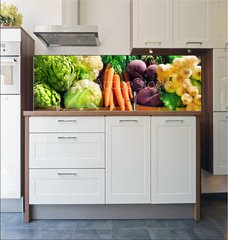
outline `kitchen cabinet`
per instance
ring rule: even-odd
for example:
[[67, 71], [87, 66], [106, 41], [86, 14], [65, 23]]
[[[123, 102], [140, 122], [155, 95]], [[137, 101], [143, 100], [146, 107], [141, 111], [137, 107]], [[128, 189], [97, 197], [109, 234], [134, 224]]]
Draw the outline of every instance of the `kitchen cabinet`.
[[174, 6], [174, 48], [212, 48], [212, 29], [213, 31], [212, 22], [212, 7], [213, 9], [212, 2], [214, 1], [208, 0], [176, 0], [173, 2]]
[[228, 75], [228, 48], [224, 48], [222, 49], [214, 49], [213, 52], [213, 111], [228, 111], [228, 81], [227, 83]]
[[132, 47], [135, 48], [212, 48], [213, 20], [212, 21], [213, 13], [213, 8], [212, 1], [208, 0], [184, 0], [186, 1], [178, 0], [132, 0], [132, 10], [131, 8], [132, 16], [132, 30], [131, 34], [132, 40]]
[[0, 95], [1, 109], [1, 198], [21, 198], [21, 174], [19, 170], [21, 167], [21, 149], [20, 145], [21, 141], [21, 114], [20, 95]]
[[227, 175], [228, 173], [228, 156], [227, 152], [228, 146], [228, 138], [227, 140], [228, 132], [228, 112], [214, 112], [213, 115], [213, 160], [214, 158], [213, 165], [213, 173], [216, 175]]
[[227, 0], [213, 0], [213, 48], [227, 48], [228, 46], [228, 4]]
[[105, 172], [104, 155], [104, 141], [105, 137], [104, 128], [104, 117], [31, 117], [29, 120], [29, 204], [87, 204], [91, 203], [96, 204], [105, 202], [104, 177]]
[[[35, 213], [41, 212], [50, 205], [46, 218], [53, 211], [58, 212], [60, 219], [65, 208], [72, 211], [73, 217], [80, 218], [91, 216], [95, 218], [133, 218], [138, 216], [139, 209], [142, 218], [155, 217], [161, 218], [165, 216], [172, 217], [174, 204], [177, 213], [186, 207], [185, 216], [193, 217], [196, 221], [200, 221], [200, 161], [199, 150], [200, 135], [199, 131], [200, 113], [196, 111], [193, 117], [191, 112], [153, 111], [90, 111], [32, 111], [24, 113], [25, 119], [25, 221], [30, 222], [30, 207]], [[167, 215], [162, 211], [160, 204], [166, 204]], [[168, 214], [170, 208], [172, 215]], [[80, 150], [80, 141], [82, 145]], [[85, 205], [89, 205], [87, 209]]]
[[171, 48], [173, 45], [173, 2], [169, 0], [133, 0], [131, 4], [132, 4], [132, 46], [135, 48]]
[[29, 189], [30, 195], [30, 204], [99, 204], [104, 203], [104, 169], [31, 169], [29, 179], [30, 185]]
[[136, 117], [130, 116], [116, 117], [106, 117], [106, 204], [143, 203], [150, 203], [150, 129], [150, 117]]
[[196, 203], [196, 123], [195, 117], [159, 117], [153, 116], [151, 119], [151, 202], [155, 204], [162, 203], [166, 204], [171, 203]]

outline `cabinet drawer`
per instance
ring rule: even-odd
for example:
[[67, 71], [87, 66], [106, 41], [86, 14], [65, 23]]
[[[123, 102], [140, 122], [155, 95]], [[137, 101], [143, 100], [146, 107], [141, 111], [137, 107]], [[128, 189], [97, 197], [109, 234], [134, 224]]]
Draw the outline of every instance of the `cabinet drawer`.
[[29, 198], [30, 204], [99, 204], [104, 203], [104, 169], [31, 169], [29, 176]]
[[50, 133], [48, 134], [29, 134], [29, 142], [30, 146], [29, 153], [29, 167], [32, 168], [104, 168], [104, 133]]
[[33, 133], [34, 132], [104, 132], [104, 117], [30, 117], [29, 122], [29, 131]]

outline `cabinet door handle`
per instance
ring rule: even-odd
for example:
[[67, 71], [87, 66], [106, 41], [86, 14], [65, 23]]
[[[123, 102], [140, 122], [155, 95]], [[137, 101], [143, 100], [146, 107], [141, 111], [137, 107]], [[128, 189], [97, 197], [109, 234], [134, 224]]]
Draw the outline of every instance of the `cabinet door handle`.
[[178, 122], [183, 123], [185, 121], [181, 119], [169, 119], [164, 121], [168, 123], [169, 122]]
[[75, 176], [78, 174], [74, 172], [75, 173], [68, 173], [60, 172], [58, 173], [57, 174], [57, 175], [62, 176]]
[[186, 42], [186, 45], [193, 44], [202, 45], [204, 43], [200, 41], [193, 41], [191, 42]]
[[152, 44], [162, 45], [160, 44], [163, 42], [159, 41], [145, 41], [145, 43], [144, 41], [145, 45]]
[[136, 120], [132, 120], [128, 119], [130, 120], [119, 120], [119, 123], [137, 123], [139, 121], [135, 119]]
[[226, 48], [228, 46], [228, 42], [226, 42], [225, 45]]
[[77, 123], [77, 120], [66, 120], [60, 119], [59, 118], [58, 123]]
[[68, 140], [66, 139], [71, 140], [69, 139], [73, 140], [77, 140], [77, 137], [66, 137], [60, 136], [56, 138], [63, 140], [65, 139]]

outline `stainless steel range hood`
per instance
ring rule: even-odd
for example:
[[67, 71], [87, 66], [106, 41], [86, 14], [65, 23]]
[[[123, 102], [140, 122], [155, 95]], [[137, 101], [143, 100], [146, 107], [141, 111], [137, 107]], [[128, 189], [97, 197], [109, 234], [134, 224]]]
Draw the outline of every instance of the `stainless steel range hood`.
[[98, 33], [98, 27], [93, 25], [79, 25], [80, 15], [80, 0], [62, 0], [62, 25], [50, 25], [52, 26], [39, 25], [34, 27], [34, 33], [45, 45], [49, 47], [68, 46], [99, 46]]

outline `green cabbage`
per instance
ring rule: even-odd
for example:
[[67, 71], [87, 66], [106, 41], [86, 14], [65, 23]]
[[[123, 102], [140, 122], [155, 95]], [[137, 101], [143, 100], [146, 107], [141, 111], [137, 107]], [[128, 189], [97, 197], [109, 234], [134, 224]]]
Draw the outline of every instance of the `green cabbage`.
[[64, 98], [64, 105], [66, 109], [89, 108], [98, 108], [103, 105], [102, 104], [102, 92], [98, 83], [92, 82], [87, 79], [85, 79], [74, 83], [70, 89], [65, 93]]
[[47, 84], [45, 83], [39, 83], [34, 85], [34, 105], [35, 109], [56, 108], [55, 107], [60, 107], [61, 97], [59, 93], [58, 93]]

